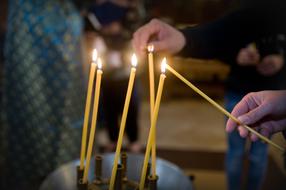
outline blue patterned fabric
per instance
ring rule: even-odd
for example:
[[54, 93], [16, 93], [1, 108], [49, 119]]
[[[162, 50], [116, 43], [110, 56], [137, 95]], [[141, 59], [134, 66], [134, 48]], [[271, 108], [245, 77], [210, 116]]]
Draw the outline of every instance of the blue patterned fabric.
[[80, 39], [82, 30], [82, 21], [78, 12], [70, 0], [9, 0], [8, 28], [5, 46], [4, 88], [3, 93], [4, 100], [1, 129], [2, 144], [1, 153], [1, 180], [9, 186], [0, 189], [35, 190], [43, 178], [61, 164], [79, 156], [80, 149], [81, 130], [84, 106], [85, 83], [81, 59]]

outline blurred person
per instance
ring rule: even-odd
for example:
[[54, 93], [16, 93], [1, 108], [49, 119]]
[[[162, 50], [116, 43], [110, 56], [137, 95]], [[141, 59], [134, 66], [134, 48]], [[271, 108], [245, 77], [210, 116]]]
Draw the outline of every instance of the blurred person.
[[[234, 60], [241, 48], [246, 47], [248, 43], [280, 34], [286, 34], [286, 27], [282, 24], [286, 19], [286, 15], [284, 9], [286, 6], [286, 1], [260, 1], [254, 0], [252, 1], [243, 1], [242, 5], [238, 10], [212, 22], [194, 27], [189, 27], [182, 30], [178, 30], [156, 19], [138, 29], [133, 36], [133, 44], [138, 53], [144, 54], [146, 45], [150, 42], [151, 37], [157, 36], [151, 43], [155, 46], [155, 51], [168, 52], [166, 53], [176, 54], [198, 58], [206, 58], [211, 59], [215, 58], [231, 64], [232, 69], [227, 81], [227, 89], [239, 92], [242, 88], [244, 92], [240, 92], [240, 97], [233, 102], [239, 101], [245, 93], [255, 90], [253, 87], [258, 88], [257, 90], [261, 90], [270, 87], [276, 89], [284, 88], [282, 84], [285, 80], [281, 74], [274, 77], [277, 86], [272, 86], [273, 79], [269, 80], [268, 76], [264, 76], [262, 81], [258, 78], [252, 79], [253, 71], [260, 75], [271, 75], [279, 72], [284, 61], [280, 55], [276, 56], [270, 55], [264, 58], [261, 63], [257, 66], [247, 71]], [[240, 177], [229, 177], [228, 186], [229, 189], [240, 189]], [[260, 189], [260, 180], [253, 181], [250, 176], [248, 186], [250, 189]], [[258, 172], [260, 176], [255, 177], [255, 179], [261, 179], [264, 172], [264, 165]], [[239, 165], [239, 163], [233, 163], [234, 172]], [[249, 170], [254, 172], [252, 176], [256, 175], [257, 168]], [[230, 110], [235, 104], [231, 105], [229, 101], [228, 105]], [[259, 60], [259, 56], [255, 55], [253, 59]], [[231, 94], [227, 94], [225, 98], [233, 96]], [[239, 60], [240, 64], [244, 61]]]
[[[257, 47], [257, 49], [253, 43], [240, 50], [237, 56], [237, 60], [233, 59], [239, 64], [231, 64], [231, 70], [227, 80], [228, 80], [225, 97], [225, 106], [227, 111], [231, 112], [236, 104], [248, 93], [254, 91], [258, 91], [267, 89], [269, 90], [286, 89], [286, 68], [284, 64], [284, 52], [286, 43], [284, 34], [265, 38], [255, 43]], [[226, 167], [228, 187], [230, 189], [261, 189], [266, 171], [267, 167], [268, 149], [268, 145], [260, 141], [251, 143], [248, 148], [246, 145], [247, 140], [240, 137], [238, 131], [234, 131], [229, 133], [227, 138], [228, 146], [225, 163]], [[249, 162], [249, 166], [247, 176], [247, 181], [246, 188], [242, 187], [243, 160], [246, 158]]]
[[[129, 78], [131, 62], [130, 61], [132, 50], [131, 52], [130, 42], [134, 25], [138, 21], [134, 8], [130, 2], [121, 0], [122, 1], [100, 1], [93, 5], [90, 10], [98, 20], [101, 27], [95, 40], [95, 48], [99, 51], [99, 56], [103, 58], [104, 62], [104, 70], [105, 74], [102, 80], [103, 105], [102, 103], [104, 121], [108, 131], [108, 135], [111, 142], [105, 146], [105, 151], [110, 152], [115, 150], [119, 132], [119, 125], [121, 121], [121, 116], [123, 109]], [[128, 151], [139, 153], [141, 149], [141, 146], [138, 141], [138, 133], [139, 127], [138, 118], [140, 102], [138, 88], [138, 81], [135, 81], [133, 92], [129, 108], [126, 124], [126, 133], [129, 140]]]
[[5, 58], [3, 90], [3, 110], [1, 122], [1, 129], [5, 130], [4, 140], [5, 144], [5, 151], [0, 153], [4, 160], [4, 168], [1, 167], [3, 182], [1, 189], [20, 190], [36, 190], [44, 178], [51, 172], [62, 164], [78, 157], [80, 152], [81, 136], [84, 105], [85, 77], [82, 71], [81, 46], [82, 21], [78, 11], [72, 1], [66, 0], [52, 0], [48, 1], [40, 0], [35, 1], [29, 0], [25, 1], [11, 0], [9, 4], [6, 41], [4, 54]]

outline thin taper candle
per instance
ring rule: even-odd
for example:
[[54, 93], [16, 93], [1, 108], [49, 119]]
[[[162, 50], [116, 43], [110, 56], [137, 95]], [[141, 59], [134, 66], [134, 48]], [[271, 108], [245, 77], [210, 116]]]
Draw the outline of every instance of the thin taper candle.
[[86, 150], [87, 136], [87, 132], [89, 120], [90, 107], [93, 87], [94, 80], [96, 67], [97, 66], [96, 62], [97, 58], [97, 52], [95, 48], [93, 51], [92, 58], [92, 60], [89, 77], [87, 94], [86, 101], [84, 119], [82, 133], [81, 151], [80, 158], [80, 169], [82, 170], [84, 169], [84, 165]]
[[150, 93], [150, 122], [152, 119], [152, 115], [154, 107], [155, 97], [155, 90], [154, 73], [154, 64], [153, 59], [154, 59], [153, 55], [154, 47], [153, 45], [149, 45], [147, 49], [148, 49], [148, 55], [149, 71], [149, 77]]
[[[147, 48], [148, 52], [148, 56], [149, 70], [149, 74], [150, 92], [150, 125], [152, 122], [152, 117], [154, 108], [155, 100], [155, 91], [154, 72], [154, 58], [153, 54], [154, 50], [154, 46], [151, 44], [150, 46], [149, 44]], [[152, 151], [151, 156], [152, 154], [151, 163], [151, 172], [153, 177], [157, 176], [156, 175], [156, 127], [154, 130], [154, 140], [152, 146]]]
[[285, 149], [275, 143], [259, 133], [250, 127], [241, 123], [237, 118], [232, 115], [221, 106], [209, 97], [195, 86], [181, 75], [168, 65], [166, 65], [167, 69], [177, 77], [191, 88], [197, 93], [200, 95], [210, 103], [216, 108], [224, 114], [230, 118], [234, 121], [239, 125], [243, 127], [252, 133], [256, 135], [262, 140], [270, 144], [278, 149], [283, 152], [285, 151]]
[[109, 190], [114, 190], [115, 178], [116, 178], [117, 168], [121, 150], [124, 134], [126, 123], [127, 116], [129, 108], [130, 100], [131, 100], [132, 92], [134, 84], [136, 72], [137, 59], [134, 53], [132, 56], [132, 63], [133, 67], [131, 69], [128, 86], [123, 112], [122, 116], [121, 121], [119, 132], [118, 140], [115, 153], [112, 171], [109, 187]]
[[152, 123], [149, 132], [148, 140], [145, 153], [142, 171], [141, 174], [140, 182], [139, 186], [139, 190], [143, 190], [144, 188], [146, 177], [147, 168], [150, 156], [150, 152], [153, 144], [154, 142], [154, 132], [156, 127], [157, 121], [160, 105], [162, 93], [163, 91], [164, 81], [166, 77], [165, 73], [164, 75], [165, 70], [166, 60], [164, 57], [164, 61], [162, 63], [162, 73], [161, 73], [158, 87], [155, 104], [152, 119]]
[[86, 166], [84, 170], [83, 181], [83, 183], [87, 183], [89, 169], [93, 146], [96, 128], [97, 120], [98, 109], [100, 93], [100, 89], [101, 83], [102, 73], [103, 73], [101, 69], [102, 64], [100, 58], [98, 58], [98, 67], [96, 79], [95, 95], [94, 100], [93, 110], [92, 121], [91, 126], [89, 139], [87, 152], [86, 159]]

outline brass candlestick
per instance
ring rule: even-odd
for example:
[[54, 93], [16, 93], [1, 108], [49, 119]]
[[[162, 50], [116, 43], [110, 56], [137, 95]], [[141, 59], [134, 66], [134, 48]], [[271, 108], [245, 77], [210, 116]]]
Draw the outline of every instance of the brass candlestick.
[[148, 175], [149, 186], [149, 190], [157, 190], [157, 183], [158, 179], [159, 179], [157, 175], [154, 177], [151, 175], [149, 177]]
[[[103, 175], [103, 157], [99, 155], [98, 155], [96, 156], [95, 157], [95, 170], [94, 172], [95, 176], [94, 180], [90, 182], [84, 183], [83, 182], [82, 178], [83, 172], [80, 172], [79, 167], [77, 168], [78, 176], [77, 178], [79, 178], [77, 186], [79, 190], [107, 190], [109, 186], [110, 182], [110, 178], [104, 178]], [[133, 181], [127, 178], [128, 169], [127, 171], [128, 157], [129, 156], [125, 153], [121, 153], [120, 157], [121, 161], [121, 164], [118, 164], [117, 169], [116, 178], [114, 186], [114, 190], [135, 190], [139, 188], [139, 184], [137, 181]], [[149, 189], [149, 182], [148, 177], [150, 174], [151, 163], [148, 164], [148, 169], [146, 177], [146, 184], [145, 189]]]
[[102, 156], [96, 156], [95, 159], [95, 184], [96, 184], [100, 185], [102, 182]]

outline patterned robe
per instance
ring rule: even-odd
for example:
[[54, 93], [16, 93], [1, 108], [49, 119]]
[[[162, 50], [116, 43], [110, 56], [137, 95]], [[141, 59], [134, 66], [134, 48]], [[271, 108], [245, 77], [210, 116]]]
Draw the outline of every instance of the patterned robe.
[[8, 28], [5, 45], [5, 65], [4, 69], [2, 122], [0, 128], [0, 152], [0, 168], [2, 189], [32, 190], [38, 189], [42, 179], [60, 165], [75, 158], [79, 157], [80, 151], [81, 128], [83, 119], [85, 83], [81, 57], [80, 39], [82, 32], [82, 21], [78, 12], [71, 1], [67, 0], [9, 0]]

